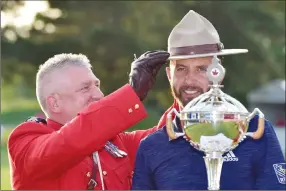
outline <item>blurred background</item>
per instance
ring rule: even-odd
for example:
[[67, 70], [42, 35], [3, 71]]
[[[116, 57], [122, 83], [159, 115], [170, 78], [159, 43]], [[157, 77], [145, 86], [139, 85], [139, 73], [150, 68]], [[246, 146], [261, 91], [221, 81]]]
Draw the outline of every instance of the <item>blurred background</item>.
[[[249, 50], [247, 54], [228, 56], [224, 57], [224, 66], [227, 72], [225, 77], [223, 91], [240, 101], [251, 111], [255, 107], [259, 107], [274, 126], [282, 148], [285, 154], [285, 1], [126, 1], [25, 1], [1, 0], [1, 66], [2, 70], [1, 81], [1, 190], [10, 188], [9, 171], [6, 146], [7, 138], [11, 130], [31, 116], [42, 116], [41, 112], [35, 97], [35, 77], [38, 67], [49, 58], [58, 53], [83, 53], [90, 58], [96, 76], [100, 78], [103, 92], [107, 95], [128, 82], [128, 73], [135, 54], [139, 56], [149, 50], [160, 49], [167, 50], [167, 39], [172, 29], [188, 11], [192, 9], [207, 18], [219, 32], [221, 40], [226, 48], [245, 48]], [[173, 102], [164, 68], [159, 74], [155, 86], [144, 103], [149, 113], [149, 117], [129, 130], [149, 128], [156, 125], [161, 115]]]

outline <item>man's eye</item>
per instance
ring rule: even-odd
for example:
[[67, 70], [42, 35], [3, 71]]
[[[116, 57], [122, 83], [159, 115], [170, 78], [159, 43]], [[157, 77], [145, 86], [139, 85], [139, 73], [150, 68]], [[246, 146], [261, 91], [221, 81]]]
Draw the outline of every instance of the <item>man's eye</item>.
[[89, 88], [89, 86], [86, 86], [81, 89], [82, 90], [88, 90]]
[[200, 72], [206, 72], [207, 70], [207, 68], [205, 67], [199, 67], [198, 70]]
[[184, 71], [186, 69], [183, 67], [179, 67], [175, 70], [180, 71]]

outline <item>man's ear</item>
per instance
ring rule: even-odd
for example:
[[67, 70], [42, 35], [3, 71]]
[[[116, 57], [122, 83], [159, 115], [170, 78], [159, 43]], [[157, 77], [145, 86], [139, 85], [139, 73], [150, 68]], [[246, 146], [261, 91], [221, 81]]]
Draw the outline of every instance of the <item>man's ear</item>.
[[166, 70], [165, 68], [167, 76], [169, 81], [171, 81], [171, 76], [170, 67], [166, 67]]
[[166, 72], [169, 82], [171, 81], [171, 70], [174, 69], [175, 65], [175, 61], [174, 60], [170, 60], [169, 67], [166, 67]]
[[54, 94], [52, 95], [51, 95], [46, 98], [46, 102], [47, 106], [51, 112], [52, 111], [53, 113], [57, 113], [61, 112], [60, 103], [59, 104], [60, 100], [59, 95], [55, 94]]

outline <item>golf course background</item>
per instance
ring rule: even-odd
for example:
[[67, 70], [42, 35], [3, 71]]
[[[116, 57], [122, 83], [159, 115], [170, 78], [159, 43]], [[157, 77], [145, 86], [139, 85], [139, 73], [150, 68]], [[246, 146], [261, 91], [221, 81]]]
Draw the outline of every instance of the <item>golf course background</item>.
[[[130, 68], [135, 56], [138, 57], [148, 51], [157, 50], [167, 50], [169, 34], [177, 23], [192, 9], [207, 18], [217, 30], [225, 49], [246, 49], [250, 51], [245, 54], [224, 56], [222, 63], [226, 71], [226, 75], [223, 82], [223, 91], [241, 102], [247, 108], [254, 106], [259, 108], [269, 117], [272, 113], [273, 125], [278, 123], [282, 127], [276, 128], [277, 135], [285, 146], [285, 99], [277, 103], [276, 95], [285, 95], [285, 5], [285, 1], [191, 1], [91, 1], [13, 0], [1, 0], [1, 124], [4, 128], [1, 138], [1, 190], [10, 189], [6, 144], [8, 136], [11, 130], [31, 116], [35, 116], [41, 112], [35, 97], [36, 75], [39, 66], [55, 54], [68, 53], [84, 54], [89, 58], [94, 73], [100, 79], [102, 92], [107, 95], [128, 83]], [[165, 70], [166, 64], [158, 73], [155, 84], [144, 102], [150, 116], [129, 130], [150, 128], [157, 123], [161, 115], [173, 102], [168, 79]], [[277, 87], [267, 99], [272, 98], [271, 103], [267, 102], [264, 109], [252, 103], [262, 100], [248, 100], [248, 95], [260, 88], [260, 95], [265, 95], [262, 88], [274, 80], [279, 82], [270, 87]], [[280, 82], [284, 82], [282, 87]]]

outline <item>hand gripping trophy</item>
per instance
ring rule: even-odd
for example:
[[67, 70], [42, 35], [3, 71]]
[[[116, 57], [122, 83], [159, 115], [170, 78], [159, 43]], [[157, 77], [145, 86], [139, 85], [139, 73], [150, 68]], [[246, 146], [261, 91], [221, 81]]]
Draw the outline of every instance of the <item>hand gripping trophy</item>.
[[[232, 97], [222, 92], [220, 83], [224, 77], [225, 70], [215, 55], [212, 60], [212, 64], [207, 68], [207, 78], [213, 83], [210, 86], [210, 90], [189, 102], [180, 113], [175, 109], [171, 110], [168, 115], [166, 124], [168, 136], [172, 139], [182, 136], [195, 148], [205, 153], [204, 159], [207, 171], [208, 183], [208, 190], [220, 190], [220, 179], [223, 162], [223, 154], [235, 148], [248, 136], [257, 139], [261, 138], [264, 132], [264, 114], [257, 108], [251, 113], [238, 101]], [[179, 117], [183, 124], [183, 133], [175, 133], [172, 124], [172, 120], [171, 115], [173, 112]], [[259, 117], [258, 127], [256, 132], [248, 132], [248, 123], [257, 113]]]

